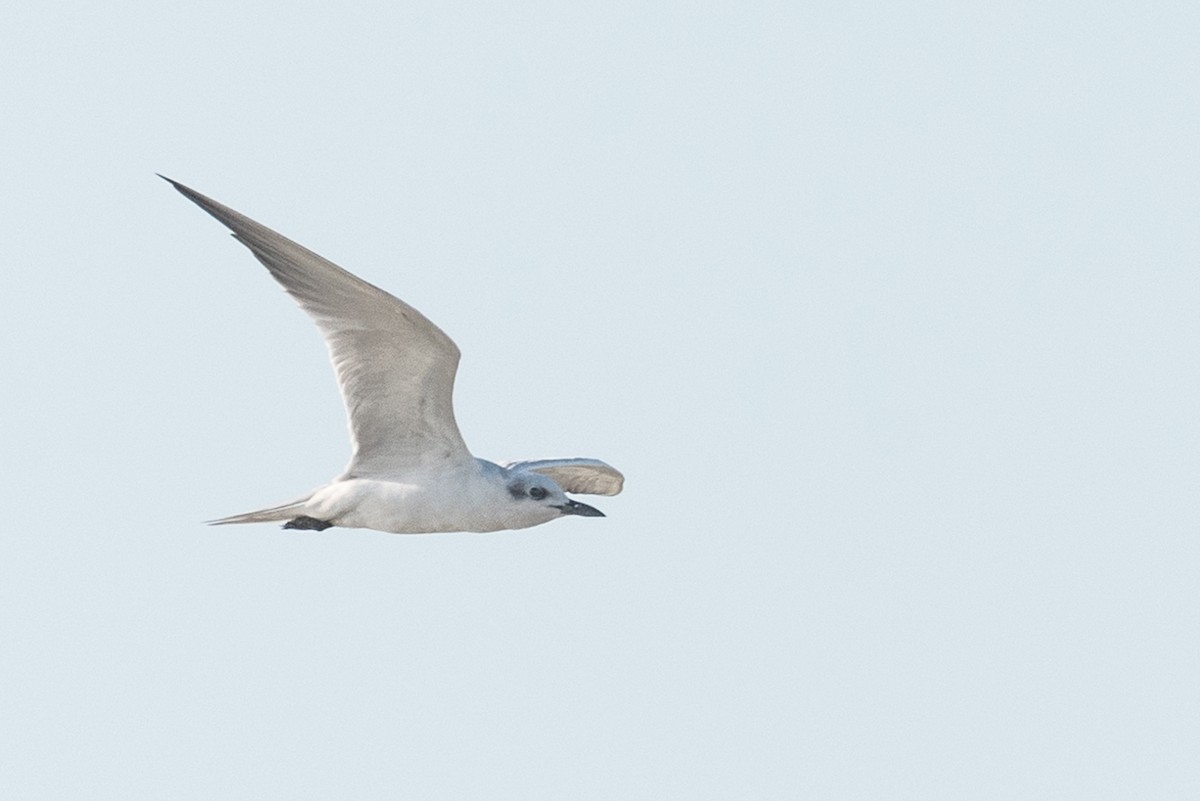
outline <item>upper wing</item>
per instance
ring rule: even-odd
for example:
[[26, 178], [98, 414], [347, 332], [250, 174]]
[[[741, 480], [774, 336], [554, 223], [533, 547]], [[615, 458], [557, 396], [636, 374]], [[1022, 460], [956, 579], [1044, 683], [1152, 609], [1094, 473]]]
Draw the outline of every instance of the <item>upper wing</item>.
[[453, 413], [452, 392], [460, 352], [451, 339], [418, 311], [393, 296], [249, 218], [171, 179], [166, 179], [185, 196], [232, 230], [317, 324], [327, 343], [348, 414], [353, 452], [346, 476], [396, 475], [472, 458], [460, 435]]
[[506, 469], [532, 471], [548, 476], [566, 492], [583, 494], [606, 495], [610, 496], [620, 493], [623, 487], [624, 476], [616, 469], [604, 462], [596, 459], [578, 458], [560, 458], [511, 462], [503, 465]]

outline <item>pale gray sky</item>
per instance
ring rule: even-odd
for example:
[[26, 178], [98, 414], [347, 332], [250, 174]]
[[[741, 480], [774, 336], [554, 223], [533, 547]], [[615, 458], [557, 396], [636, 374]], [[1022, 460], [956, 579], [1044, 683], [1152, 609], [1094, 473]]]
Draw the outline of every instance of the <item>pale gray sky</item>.
[[[1200, 787], [1200, 509], [1200, 272], [1200, 12], [1193, 3], [282, 4], [18, 3], [0, 23], [0, 253], [2, 257], [0, 468], [5, 506], [0, 561], [0, 794], [6, 798], [233, 799], [1186, 798]], [[285, 500], [332, 477], [349, 457], [340, 401], [319, 335], [252, 257], [153, 173], [164, 172], [274, 227], [419, 307], [463, 348], [456, 407], [466, 442], [483, 458], [595, 455], [627, 473], [627, 492], [598, 502], [608, 519], [569, 519], [519, 533], [413, 537], [354, 531], [283, 532], [272, 526], [207, 529], [199, 521]]]

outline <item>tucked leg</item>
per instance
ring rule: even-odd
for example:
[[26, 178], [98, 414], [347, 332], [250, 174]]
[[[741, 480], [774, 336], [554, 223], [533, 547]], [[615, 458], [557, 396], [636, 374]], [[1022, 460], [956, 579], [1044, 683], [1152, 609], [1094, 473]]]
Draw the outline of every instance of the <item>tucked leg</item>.
[[333, 526], [332, 523], [306, 516], [300, 516], [283, 524], [283, 529], [311, 530], [322, 531]]

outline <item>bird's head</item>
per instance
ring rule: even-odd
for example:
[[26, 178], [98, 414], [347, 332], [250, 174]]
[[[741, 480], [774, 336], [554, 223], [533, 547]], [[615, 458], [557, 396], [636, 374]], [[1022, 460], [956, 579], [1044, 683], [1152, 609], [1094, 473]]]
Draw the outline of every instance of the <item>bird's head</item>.
[[593, 517], [605, 517], [602, 512], [591, 506], [569, 498], [553, 479], [532, 471], [513, 472], [509, 477], [506, 485], [509, 493], [515, 501], [521, 504], [529, 504], [531, 508], [539, 507], [548, 511], [555, 510], [561, 515], [575, 515]]

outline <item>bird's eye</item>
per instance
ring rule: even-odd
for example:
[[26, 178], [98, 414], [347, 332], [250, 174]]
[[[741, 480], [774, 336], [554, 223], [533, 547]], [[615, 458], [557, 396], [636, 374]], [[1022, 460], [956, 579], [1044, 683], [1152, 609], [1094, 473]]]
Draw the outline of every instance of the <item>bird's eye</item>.
[[537, 500], [543, 499], [548, 492], [543, 488], [535, 486], [529, 489], [528, 494], [532, 499]]

